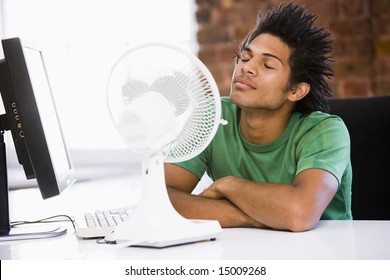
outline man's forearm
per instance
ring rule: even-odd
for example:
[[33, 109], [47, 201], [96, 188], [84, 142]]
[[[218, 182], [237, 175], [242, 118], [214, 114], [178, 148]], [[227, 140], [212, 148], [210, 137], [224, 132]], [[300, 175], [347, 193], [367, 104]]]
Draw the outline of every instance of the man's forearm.
[[249, 216], [258, 221], [275, 229], [297, 231], [303, 231], [311, 229], [317, 224], [322, 213], [333, 197], [337, 189], [337, 179], [330, 173], [320, 169], [310, 169], [300, 173], [296, 178], [293, 185], [273, 183], [259, 183], [244, 179], [231, 176], [224, 177], [216, 181], [207, 189], [201, 195], [213, 199], [225, 199], [229, 201]]
[[171, 201], [175, 209], [184, 217], [190, 219], [199, 219], [218, 220], [222, 227], [265, 227], [265, 226], [251, 218], [229, 201], [225, 199], [213, 199], [191, 194], [168, 187], [168, 193]]

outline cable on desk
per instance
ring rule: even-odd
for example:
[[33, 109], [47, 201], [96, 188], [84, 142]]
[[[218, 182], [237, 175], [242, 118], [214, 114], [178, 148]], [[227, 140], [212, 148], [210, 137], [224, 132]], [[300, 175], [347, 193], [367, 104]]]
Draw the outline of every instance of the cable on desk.
[[[76, 229], [76, 227], [74, 221], [70, 216], [66, 215], [55, 215], [53, 216], [47, 217], [42, 219], [31, 221], [13, 221], [10, 223], [11, 227], [16, 227], [29, 224], [49, 223], [62, 222], [71, 222], [74, 229], [75, 231]], [[59, 218], [66, 218], [64, 219], [57, 219]]]
[[99, 244], [107, 244], [116, 248], [121, 248], [128, 247], [136, 245], [143, 243], [147, 243], [151, 242], [152, 239], [145, 238], [133, 240], [123, 241], [118, 243], [117, 241], [107, 241], [104, 237], [96, 240], [96, 243]]

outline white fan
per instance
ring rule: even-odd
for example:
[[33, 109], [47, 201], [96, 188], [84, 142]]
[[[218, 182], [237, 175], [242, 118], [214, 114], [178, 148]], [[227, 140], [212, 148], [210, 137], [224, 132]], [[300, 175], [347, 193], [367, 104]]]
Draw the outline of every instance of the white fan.
[[128, 219], [118, 226], [106, 238], [106, 242], [114, 241], [118, 243], [151, 247], [164, 247], [198, 241], [215, 239], [222, 230], [217, 220], [189, 220], [178, 214], [171, 204], [166, 189], [164, 173], [164, 162], [178, 162], [192, 158], [204, 150], [214, 136], [219, 125], [224, 122], [220, 117], [221, 112], [218, 88], [211, 74], [198, 58], [173, 45], [158, 43], [151, 43], [136, 47], [125, 53], [114, 66], [109, 79], [107, 93], [108, 105], [112, 119], [117, 129], [130, 150], [142, 154], [142, 192], [140, 200], [134, 212]]

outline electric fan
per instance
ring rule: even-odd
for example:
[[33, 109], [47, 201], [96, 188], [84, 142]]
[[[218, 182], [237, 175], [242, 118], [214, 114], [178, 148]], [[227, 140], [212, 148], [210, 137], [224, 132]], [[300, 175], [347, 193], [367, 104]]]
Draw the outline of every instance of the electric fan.
[[110, 115], [120, 135], [130, 150], [142, 154], [142, 190], [140, 199], [132, 215], [105, 237], [106, 241], [124, 244], [159, 248], [205, 240], [213, 240], [222, 230], [217, 220], [192, 220], [182, 217], [172, 206], [167, 193], [164, 174], [164, 162], [178, 162], [192, 158], [205, 149], [215, 134], [220, 124], [225, 122], [219, 118], [221, 113], [219, 92], [216, 83], [208, 70], [198, 58], [173, 45], [160, 43], [149, 43], [134, 48], [126, 52], [113, 67], [108, 81], [107, 98]]

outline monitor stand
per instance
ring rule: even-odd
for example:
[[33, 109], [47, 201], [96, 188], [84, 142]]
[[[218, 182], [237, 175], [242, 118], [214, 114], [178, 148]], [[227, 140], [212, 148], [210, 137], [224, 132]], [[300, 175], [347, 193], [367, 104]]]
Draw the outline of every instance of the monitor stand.
[[0, 242], [18, 240], [37, 239], [54, 237], [62, 235], [67, 232], [67, 228], [57, 227], [43, 230], [40, 228], [34, 229], [29, 228], [27, 233], [24, 228], [20, 231], [16, 230], [15, 234], [11, 229], [9, 214], [9, 193], [7, 173], [6, 152], [6, 146], [4, 140], [4, 131], [0, 129]]

